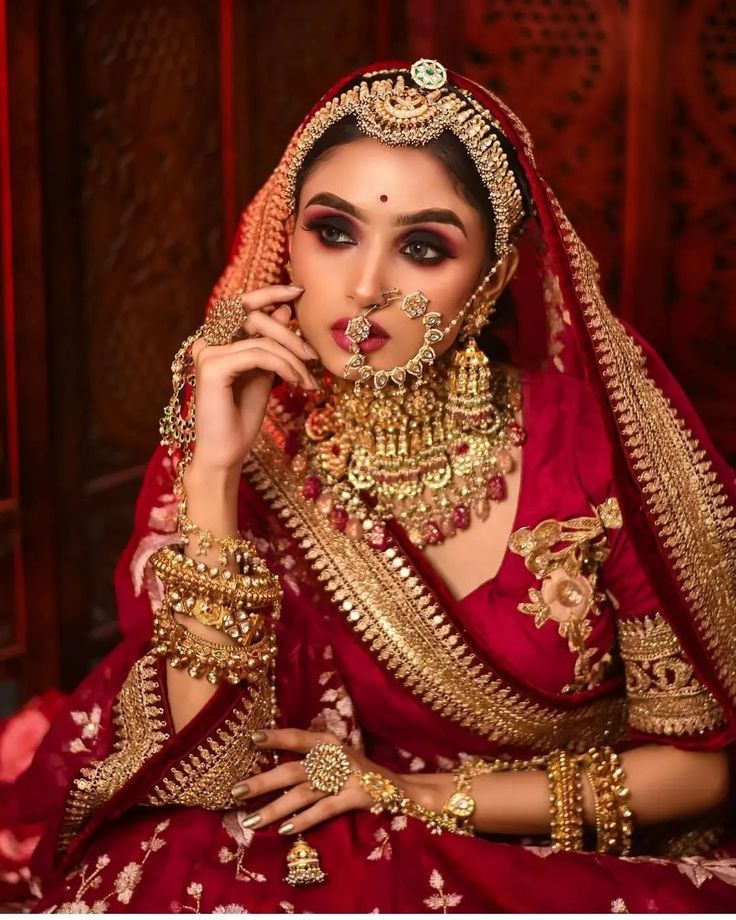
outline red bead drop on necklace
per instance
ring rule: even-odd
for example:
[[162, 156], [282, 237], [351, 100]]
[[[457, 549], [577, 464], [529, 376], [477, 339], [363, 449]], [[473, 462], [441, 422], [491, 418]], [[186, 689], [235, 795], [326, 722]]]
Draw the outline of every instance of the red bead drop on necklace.
[[502, 474], [496, 474], [489, 477], [487, 485], [486, 497], [493, 501], [501, 501], [507, 497], [507, 490], [505, 478]]
[[453, 520], [457, 528], [463, 530], [468, 528], [470, 521], [469, 512], [467, 506], [461, 505], [455, 507], [453, 510]]
[[320, 478], [315, 475], [308, 475], [305, 479], [302, 489], [302, 493], [305, 498], [313, 500], [318, 498], [322, 490], [322, 484]]

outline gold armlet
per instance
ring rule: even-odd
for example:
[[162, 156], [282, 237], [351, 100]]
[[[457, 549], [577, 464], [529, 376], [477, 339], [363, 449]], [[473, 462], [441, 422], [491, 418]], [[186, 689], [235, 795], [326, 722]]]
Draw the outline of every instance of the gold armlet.
[[595, 815], [597, 846], [599, 852], [626, 855], [630, 852], [633, 832], [633, 816], [628, 804], [629, 791], [625, 784], [625, 775], [619, 756], [612, 748], [605, 746], [600, 748], [592, 748], [580, 758], [583, 769], [590, 784], [595, 805]]

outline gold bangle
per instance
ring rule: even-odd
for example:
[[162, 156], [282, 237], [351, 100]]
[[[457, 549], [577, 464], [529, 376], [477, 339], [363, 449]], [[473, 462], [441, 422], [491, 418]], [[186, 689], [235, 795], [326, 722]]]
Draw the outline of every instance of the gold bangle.
[[626, 855], [630, 853], [633, 834], [633, 815], [628, 805], [629, 791], [625, 785], [624, 772], [619, 756], [609, 745], [598, 748], [590, 748], [586, 754], [582, 756], [582, 762], [590, 782], [596, 807], [596, 826], [597, 848], [599, 852]]
[[241, 620], [239, 613], [277, 605], [282, 596], [282, 590], [277, 576], [270, 572], [261, 558], [253, 558], [244, 562], [242, 574], [235, 574], [229, 570], [196, 562], [173, 546], [166, 546], [155, 552], [150, 561], [154, 572], [166, 587], [175, 590], [180, 596], [176, 602], [182, 605], [176, 612], [188, 613], [199, 597], [233, 610], [235, 618]]
[[564, 750], [558, 750], [551, 754], [548, 761], [547, 770], [550, 787], [551, 836], [553, 849], [560, 851], [582, 850], [583, 844], [583, 820], [581, 780], [578, 757]]
[[258, 682], [275, 658], [276, 651], [275, 636], [271, 633], [264, 633], [260, 639], [246, 649], [237, 645], [216, 643], [196, 635], [174, 619], [170, 603], [165, 600], [161, 607], [154, 614], [153, 640], [155, 653], [167, 658], [172, 667], [186, 669], [192, 678], [204, 677], [213, 684], [225, 681], [235, 684], [243, 680]]
[[182, 538], [183, 544], [187, 545], [191, 542], [192, 538], [196, 538], [195, 555], [204, 556], [213, 546], [218, 547], [218, 561], [221, 566], [225, 566], [232, 560], [238, 563], [247, 558], [258, 556], [253, 542], [239, 534], [220, 538], [215, 537], [210, 530], [200, 527], [191, 520], [187, 513], [187, 500], [185, 496], [179, 503], [177, 519], [177, 528]]

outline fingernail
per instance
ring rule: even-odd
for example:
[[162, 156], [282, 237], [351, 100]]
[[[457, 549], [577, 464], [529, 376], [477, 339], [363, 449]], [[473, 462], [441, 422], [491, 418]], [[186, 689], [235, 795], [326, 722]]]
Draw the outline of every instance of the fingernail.
[[288, 285], [289, 287], [297, 290], [304, 291], [304, 287], [300, 285], [292, 283]]
[[319, 355], [310, 345], [305, 342], [302, 344], [303, 350], [305, 354], [313, 359], [318, 359]]
[[278, 828], [278, 834], [287, 834], [294, 830], [294, 823], [289, 822], [284, 824]]
[[259, 743], [265, 741], [267, 736], [265, 732], [261, 731], [256, 731], [251, 734], [251, 737], [254, 742]]
[[249, 785], [246, 783], [240, 783], [231, 788], [231, 792], [234, 798], [246, 796], [249, 793], [250, 789]]
[[245, 829], [249, 829], [257, 825], [261, 820], [261, 815], [258, 813], [256, 813], [247, 818], [239, 821], [241, 828]]

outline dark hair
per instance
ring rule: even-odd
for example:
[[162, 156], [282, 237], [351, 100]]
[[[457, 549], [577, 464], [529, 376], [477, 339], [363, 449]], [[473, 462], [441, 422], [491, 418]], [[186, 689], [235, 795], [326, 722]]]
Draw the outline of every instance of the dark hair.
[[[495, 224], [487, 190], [473, 161], [462, 143], [453, 132], [446, 130], [440, 136], [421, 147], [442, 163], [458, 192], [481, 215], [486, 233], [487, 245], [487, 256], [481, 273], [486, 274], [490, 266], [495, 240]], [[321, 159], [332, 149], [366, 137], [360, 129], [354, 116], [349, 115], [332, 125], [319, 137], [306, 156], [296, 177], [294, 198], [298, 207], [302, 187], [305, 180]], [[489, 323], [478, 337], [478, 344], [485, 353], [496, 360], [504, 360], [508, 357], [506, 348], [490, 329], [515, 324], [516, 313], [512, 295], [507, 287], [497, 302], [493, 323]], [[525, 201], [525, 213], [529, 213], [527, 187], [520, 174], [513, 149], [506, 139], [498, 137], [508, 157]]]

